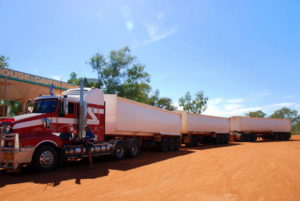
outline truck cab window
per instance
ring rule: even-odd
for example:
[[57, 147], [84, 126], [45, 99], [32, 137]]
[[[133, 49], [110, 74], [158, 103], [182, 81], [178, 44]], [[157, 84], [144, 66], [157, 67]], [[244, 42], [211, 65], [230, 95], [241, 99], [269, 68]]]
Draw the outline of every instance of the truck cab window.
[[74, 114], [74, 103], [69, 102], [68, 105], [68, 113], [70, 114]]
[[[63, 106], [63, 101], [61, 101], [59, 106], [59, 110], [58, 115], [61, 117], [65, 116]], [[74, 114], [74, 103], [70, 102], [68, 102], [68, 114]]]
[[57, 106], [57, 100], [53, 99], [47, 100], [37, 100], [34, 105], [33, 113], [50, 113], [54, 112]]

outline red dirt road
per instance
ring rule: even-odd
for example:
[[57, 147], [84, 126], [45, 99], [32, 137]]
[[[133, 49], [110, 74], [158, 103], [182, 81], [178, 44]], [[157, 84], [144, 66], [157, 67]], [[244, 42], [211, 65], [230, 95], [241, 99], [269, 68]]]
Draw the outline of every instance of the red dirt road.
[[114, 161], [106, 159], [101, 159], [96, 162], [92, 170], [88, 169], [88, 164], [84, 162], [68, 164], [53, 172], [47, 173], [36, 173], [26, 170], [19, 174], [10, 174], [0, 171], [0, 201], [21, 200], [40, 201], [55, 200], [82, 201], [87, 200], [91, 201], [98, 200], [136, 200], [140, 201], [169, 200], [237, 201], [300, 201], [300, 136], [293, 136], [291, 141], [274, 142], [234, 143], [224, 146], [208, 145], [193, 149], [184, 148], [177, 152], [166, 153], [144, 152], [139, 157], [120, 161]]

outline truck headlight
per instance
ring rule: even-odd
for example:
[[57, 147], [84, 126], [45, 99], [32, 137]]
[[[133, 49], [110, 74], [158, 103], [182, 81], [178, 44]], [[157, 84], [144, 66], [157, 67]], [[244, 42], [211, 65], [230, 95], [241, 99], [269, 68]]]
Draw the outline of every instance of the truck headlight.
[[7, 126], [5, 129], [5, 133], [7, 133], [7, 134], [11, 132], [12, 130], [10, 126]]

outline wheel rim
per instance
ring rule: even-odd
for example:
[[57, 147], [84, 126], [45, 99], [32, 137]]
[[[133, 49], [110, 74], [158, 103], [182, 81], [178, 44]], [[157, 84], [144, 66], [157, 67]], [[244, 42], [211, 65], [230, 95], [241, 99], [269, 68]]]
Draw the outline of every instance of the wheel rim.
[[137, 144], [135, 143], [133, 143], [131, 147], [131, 152], [134, 156], [136, 154], [138, 149], [137, 148]]
[[54, 162], [54, 156], [52, 152], [50, 151], [44, 151], [40, 156], [40, 165], [45, 168], [47, 168], [51, 166]]
[[123, 154], [123, 150], [121, 146], [118, 146], [117, 150], [116, 148], [116, 155], [118, 156], [122, 156]]

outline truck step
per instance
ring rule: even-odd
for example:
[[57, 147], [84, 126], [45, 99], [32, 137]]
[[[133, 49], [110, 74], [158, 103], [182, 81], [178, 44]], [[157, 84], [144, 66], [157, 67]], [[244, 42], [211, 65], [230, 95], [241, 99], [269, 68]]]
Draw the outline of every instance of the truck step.
[[14, 141], [16, 139], [13, 137], [2, 137], [0, 138], [1, 140], [10, 141]]

